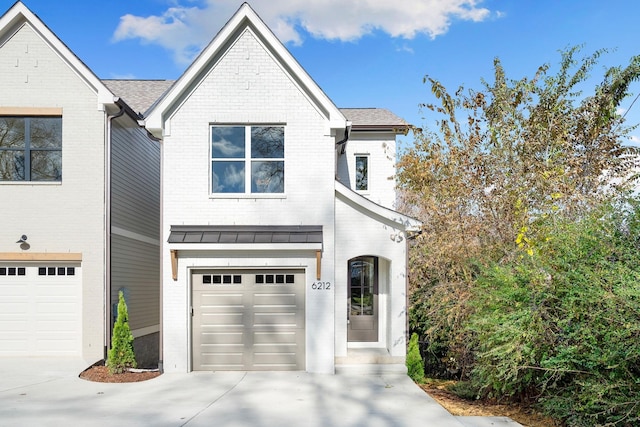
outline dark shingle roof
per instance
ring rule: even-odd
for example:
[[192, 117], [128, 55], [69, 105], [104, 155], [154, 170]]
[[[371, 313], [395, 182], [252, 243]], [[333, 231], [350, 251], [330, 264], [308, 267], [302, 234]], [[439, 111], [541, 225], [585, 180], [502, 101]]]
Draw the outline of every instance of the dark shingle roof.
[[171, 86], [175, 82], [172, 80], [109, 80], [101, 80], [108, 89], [125, 102], [137, 113], [144, 114]]

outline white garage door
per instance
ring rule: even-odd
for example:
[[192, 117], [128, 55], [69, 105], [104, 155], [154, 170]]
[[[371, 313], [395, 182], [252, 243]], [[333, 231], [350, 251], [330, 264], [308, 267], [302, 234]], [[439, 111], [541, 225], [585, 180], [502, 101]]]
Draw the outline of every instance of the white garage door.
[[40, 264], [0, 263], [0, 356], [72, 356], [81, 354], [81, 276], [80, 265], [71, 263], [57, 264]]
[[193, 370], [305, 370], [304, 292], [305, 288], [305, 274], [303, 269], [291, 270], [219, 270], [199, 271], [192, 274], [193, 315], [192, 322], [192, 350]]

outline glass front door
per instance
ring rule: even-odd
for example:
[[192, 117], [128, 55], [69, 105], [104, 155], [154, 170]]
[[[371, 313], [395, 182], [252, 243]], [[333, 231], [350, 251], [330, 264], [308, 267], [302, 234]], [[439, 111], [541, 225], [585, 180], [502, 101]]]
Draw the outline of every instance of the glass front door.
[[351, 259], [348, 266], [349, 274], [348, 305], [348, 341], [353, 342], [374, 342], [378, 341], [378, 259], [375, 257], [366, 256]]

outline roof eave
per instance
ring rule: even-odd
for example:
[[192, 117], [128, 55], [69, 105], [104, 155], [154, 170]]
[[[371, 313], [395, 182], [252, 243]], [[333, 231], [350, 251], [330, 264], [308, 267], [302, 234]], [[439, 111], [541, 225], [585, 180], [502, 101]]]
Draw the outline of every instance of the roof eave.
[[355, 192], [343, 184], [336, 180], [335, 183], [335, 190], [338, 194], [368, 211], [382, 218], [397, 224], [398, 226], [406, 231], [410, 231], [414, 232], [420, 230], [422, 226], [422, 222], [417, 219], [408, 216], [401, 213], [377, 204], [363, 196]]

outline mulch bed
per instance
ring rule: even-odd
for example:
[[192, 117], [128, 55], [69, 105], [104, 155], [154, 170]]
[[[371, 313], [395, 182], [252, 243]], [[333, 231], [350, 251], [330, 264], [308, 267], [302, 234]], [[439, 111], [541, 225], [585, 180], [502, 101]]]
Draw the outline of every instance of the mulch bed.
[[78, 376], [81, 378], [88, 381], [107, 383], [125, 383], [145, 381], [157, 377], [162, 374], [157, 370], [141, 370], [129, 371], [118, 374], [110, 374], [107, 367], [102, 364], [95, 364], [84, 371]]

